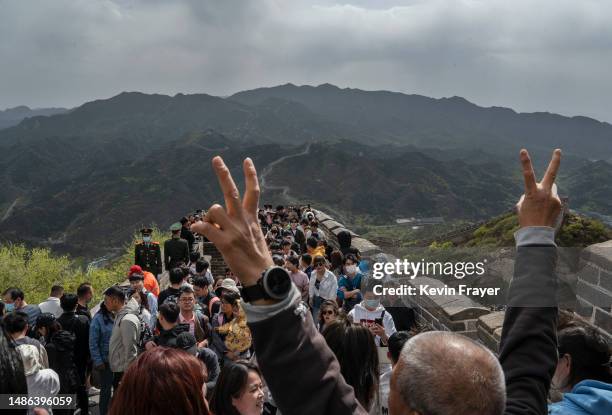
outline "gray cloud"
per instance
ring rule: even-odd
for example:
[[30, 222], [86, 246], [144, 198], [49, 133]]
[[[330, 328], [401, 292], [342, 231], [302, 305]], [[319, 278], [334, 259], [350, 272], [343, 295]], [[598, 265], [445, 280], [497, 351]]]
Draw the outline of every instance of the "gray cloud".
[[32, 106], [75, 106], [92, 99], [109, 97], [126, 89], [169, 94], [203, 92], [225, 96], [240, 90], [283, 83], [314, 84], [329, 82], [344, 87], [393, 90], [437, 97], [459, 95], [481, 105], [509, 106], [520, 111], [548, 111], [571, 115], [583, 114], [611, 122], [612, 94], [612, 27], [606, 19], [612, 14], [612, 2], [601, 0], [539, 0], [363, 0], [343, 1], [265, 0], [249, 1], [227, 0], [164, 0], [82, 1], [74, 0], [34, 1], [0, 0], [0, 108], [24, 104]]

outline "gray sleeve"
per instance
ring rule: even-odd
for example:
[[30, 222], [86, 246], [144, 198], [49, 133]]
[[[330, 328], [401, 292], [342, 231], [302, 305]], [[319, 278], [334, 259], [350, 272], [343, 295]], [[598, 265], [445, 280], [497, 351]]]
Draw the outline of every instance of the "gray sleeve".
[[555, 241], [555, 231], [553, 227], [539, 226], [523, 227], [514, 233], [517, 248], [518, 246], [539, 245], [556, 246]]

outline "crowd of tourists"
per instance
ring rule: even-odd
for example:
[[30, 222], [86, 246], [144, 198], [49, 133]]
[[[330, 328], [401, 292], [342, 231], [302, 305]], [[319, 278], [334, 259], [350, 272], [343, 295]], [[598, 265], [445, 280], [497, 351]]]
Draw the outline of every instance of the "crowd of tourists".
[[[561, 207], [553, 184], [561, 155], [556, 151], [542, 182], [536, 183], [527, 152], [521, 153], [526, 193], [517, 206], [521, 229], [516, 233], [517, 257], [498, 357], [478, 342], [459, 334], [429, 330], [415, 323], [415, 311], [402, 305], [385, 307], [374, 293], [369, 261], [352, 244], [352, 234], [346, 230], [334, 235], [321, 228], [310, 206], [258, 206], [259, 193], [255, 168], [248, 158], [244, 164], [246, 191], [242, 200], [221, 158], [212, 160], [227, 202], [186, 216], [170, 227], [172, 237], [162, 245], [151, 238], [152, 229], [142, 228], [142, 240], [135, 247], [134, 264], [124, 272], [127, 283], [98, 288], [84, 281], [73, 294], [58, 284], [50, 288], [49, 298], [38, 305], [27, 303], [27, 293], [17, 287], [3, 287], [0, 309], [0, 393], [46, 396], [68, 394], [76, 397], [76, 408], [31, 407], [28, 413], [90, 413], [96, 394], [99, 414], [212, 414], [216, 415], [297, 414], [418, 414], [422, 415], [579, 414], [612, 414], [612, 385], [609, 343], [599, 331], [569, 312], [560, 315], [554, 301], [556, 288], [554, 226]], [[285, 295], [252, 297], [252, 288], [260, 285], [262, 292], [271, 292], [264, 274], [275, 267], [281, 267], [292, 282]], [[229, 267], [216, 274], [201, 249], [203, 241], [214, 243]], [[103, 302], [93, 305], [94, 290], [103, 290]], [[526, 307], [537, 293], [538, 301]]]

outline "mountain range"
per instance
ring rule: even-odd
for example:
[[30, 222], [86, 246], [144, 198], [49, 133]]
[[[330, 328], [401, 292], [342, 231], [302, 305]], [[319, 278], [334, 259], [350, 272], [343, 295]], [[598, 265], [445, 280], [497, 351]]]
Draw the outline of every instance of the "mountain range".
[[59, 250], [86, 256], [102, 255], [127, 240], [140, 225], [154, 223], [164, 227], [189, 211], [222, 200], [209, 163], [213, 155], [221, 154], [240, 180], [240, 162], [246, 156], [252, 157], [263, 176], [263, 200], [276, 203], [301, 202], [323, 205], [331, 209], [391, 219], [398, 216], [442, 216], [448, 219], [481, 219], [510, 209], [521, 191], [522, 181], [517, 164], [518, 148], [528, 147], [541, 174], [553, 147], [562, 147], [565, 154], [559, 182], [561, 192], [570, 195], [571, 207], [606, 218], [612, 215], [611, 190], [612, 176], [612, 125], [583, 117], [565, 117], [547, 113], [521, 114], [505, 108], [481, 108], [459, 97], [438, 99], [381, 91], [344, 90], [328, 84], [316, 87], [288, 85], [246, 91], [224, 98], [203, 94], [167, 96], [127, 92], [105, 100], [97, 100], [58, 114], [24, 118], [19, 124], [0, 130], [0, 239], [50, 245]]
[[5, 110], [0, 110], [0, 129], [7, 128], [18, 124], [26, 118], [38, 116], [48, 116], [63, 113], [69, 110], [62, 108], [43, 108], [31, 109], [26, 106], [18, 106], [13, 108], [9, 108]]

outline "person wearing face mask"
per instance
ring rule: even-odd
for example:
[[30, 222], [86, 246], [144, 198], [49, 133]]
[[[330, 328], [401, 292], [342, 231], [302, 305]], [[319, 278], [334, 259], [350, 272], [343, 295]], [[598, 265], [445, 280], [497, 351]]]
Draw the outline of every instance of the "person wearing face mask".
[[216, 415], [259, 415], [263, 413], [264, 405], [264, 389], [261, 374], [258, 367], [246, 361], [240, 360], [238, 361], [229, 363], [224, 366], [219, 377], [211, 399], [210, 406], [211, 411]]
[[358, 260], [354, 255], [350, 254], [345, 257], [343, 263], [343, 271], [338, 280], [338, 286], [337, 297], [343, 304], [343, 308], [346, 313], [350, 312], [351, 309], [362, 300], [361, 287], [362, 275], [357, 268]]
[[5, 305], [5, 313], [9, 313], [15, 311], [21, 311], [27, 314], [28, 318], [28, 323], [30, 327], [35, 327], [37, 317], [41, 314], [39, 306], [27, 304], [25, 300], [25, 296], [22, 290], [16, 287], [12, 287], [5, 290], [2, 295]]
[[612, 376], [610, 365], [611, 351], [606, 339], [594, 328], [582, 323], [574, 322], [558, 331], [558, 349], [559, 359], [552, 380], [552, 389], [562, 393], [562, 399], [558, 402], [549, 405], [549, 415], [587, 415], [608, 414], [612, 413]]
[[142, 270], [152, 273], [156, 277], [162, 273], [162, 265], [161, 250], [158, 242], [152, 241], [152, 228], [141, 228], [142, 241], [136, 244], [135, 249], [135, 257], [134, 264], [140, 266]]
[[368, 328], [375, 337], [375, 342], [377, 346], [387, 346], [389, 337], [397, 331], [391, 314], [387, 312], [373, 291], [373, 288], [378, 282], [372, 278], [370, 278], [362, 282], [363, 289], [363, 301], [355, 306], [348, 314], [349, 319], [355, 323], [363, 325]]

